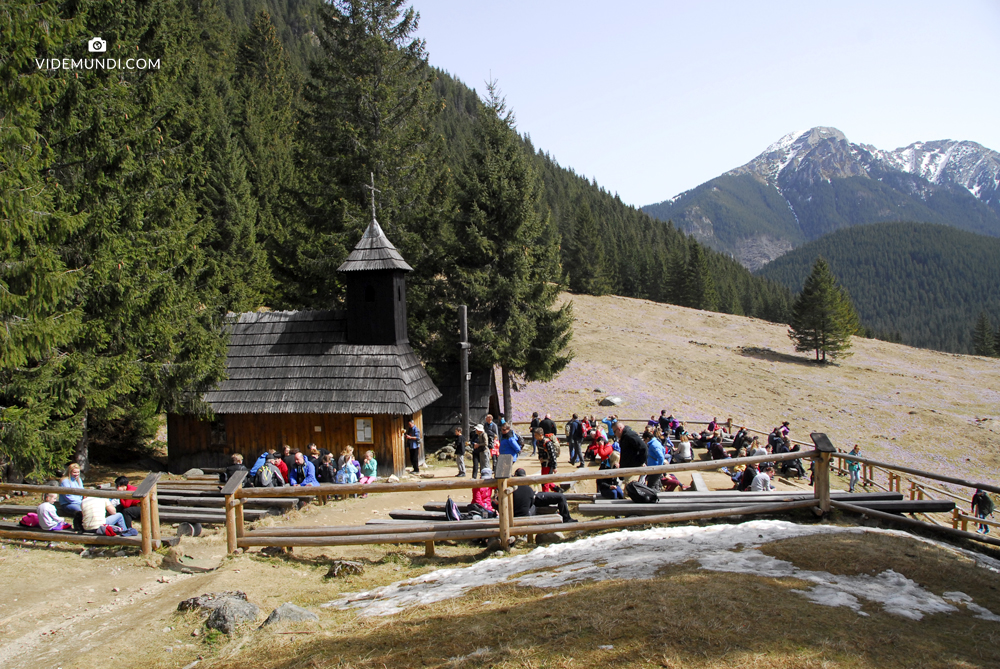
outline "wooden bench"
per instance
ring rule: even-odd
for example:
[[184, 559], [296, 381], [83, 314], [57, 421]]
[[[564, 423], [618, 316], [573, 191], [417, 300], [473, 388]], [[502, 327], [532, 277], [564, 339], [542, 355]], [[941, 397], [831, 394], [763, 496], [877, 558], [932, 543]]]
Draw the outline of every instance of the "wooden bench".
[[[609, 500], [605, 502], [579, 506], [578, 513], [585, 516], [623, 516], [656, 515], [667, 513], [684, 513], [742, 507], [771, 502], [777, 503], [782, 502], [804, 501], [811, 498], [791, 495], [793, 496], [775, 496], [768, 500], [754, 499], [741, 500], [737, 499], [723, 499], [702, 501], [684, 500], [669, 503], [637, 504], [626, 500], [623, 502]], [[856, 495], [848, 499], [856, 506], [895, 514], [912, 513], [931, 513], [950, 512], [955, 505], [951, 502], [944, 502], [936, 500], [859, 500]]]
[[[10, 491], [67, 494], [108, 499], [128, 499], [139, 500], [141, 513], [139, 537], [110, 537], [64, 531], [52, 532], [37, 528], [26, 528], [18, 524], [0, 523], [0, 538], [57, 541], [101, 545], [138, 545], [144, 554], [150, 554], [154, 546], [158, 547], [163, 543], [176, 544], [179, 540], [178, 536], [161, 543], [159, 509], [156, 486], [161, 474], [152, 472], [132, 491], [119, 491], [115, 489], [91, 489], [69, 488], [53, 485], [39, 485], [0, 483], [0, 492]], [[38, 507], [15, 506], [13, 513], [23, 515]], [[9, 509], [12, 505], [3, 505]]]
[[697, 471], [691, 472], [692, 480], [690, 487], [687, 489], [696, 492], [707, 492], [709, 489], [701, 473]]

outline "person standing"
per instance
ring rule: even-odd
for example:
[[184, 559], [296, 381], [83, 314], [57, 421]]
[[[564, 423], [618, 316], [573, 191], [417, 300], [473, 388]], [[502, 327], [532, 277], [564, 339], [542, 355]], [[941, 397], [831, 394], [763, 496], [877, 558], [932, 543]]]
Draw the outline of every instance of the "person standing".
[[[543, 475], [556, 473], [558, 453], [557, 444], [554, 440], [544, 433], [544, 428], [540, 427], [535, 429], [534, 439], [541, 468], [541, 474]], [[556, 484], [543, 484], [543, 491], [548, 492], [553, 491], [557, 489]]]
[[414, 474], [419, 474], [419, 461], [420, 439], [421, 437], [419, 428], [417, 428], [413, 419], [409, 419], [407, 427], [404, 431], [404, 439], [409, 453], [410, 459]]
[[557, 430], [556, 424], [549, 413], [546, 413], [544, 419], [540, 421], [539, 427], [542, 429], [545, 435], [555, 435]]
[[464, 457], [466, 450], [466, 443], [461, 426], [454, 429], [456, 438], [454, 447], [456, 460], [458, 470], [457, 477], [466, 477], [466, 467]]
[[573, 412], [571, 420], [567, 423], [566, 432], [569, 449], [569, 460], [571, 465], [576, 464], [580, 467], [584, 467], [584, 460], [581, 448], [583, 437], [582, 425], [577, 414]]
[[487, 459], [489, 451], [488, 437], [485, 433], [483, 424], [477, 424], [474, 428], [473, 432], [472, 447], [472, 453], [473, 465], [472, 478], [479, 478], [481, 470], [487, 466]]
[[615, 421], [614, 428], [614, 432], [620, 447], [620, 464], [622, 468], [640, 467], [645, 466], [648, 456], [648, 449], [645, 443], [635, 431], [630, 426], [625, 426], [621, 423]]
[[[537, 411], [532, 413], [532, 419], [530, 425], [529, 433], [533, 435], [536, 428], [540, 427], [540, 422], [538, 413]], [[532, 438], [532, 448], [533, 446], [532, 456], [536, 455], [534, 441]]]
[[[849, 488], [848, 492], [853, 493], [856, 486], [859, 480], [861, 466], [860, 462], [853, 460], [848, 460], [849, 482]], [[850, 451], [850, 455], [858, 455], [860, 450], [859, 445], [855, 444], [853, 449]]]
[[516, 462], [519, 455], [522, 449], [521, 441], [518, 435], [514, 432], [509, 423], [505, 423], [501, 428], [501, 432], [502, 436], [500, 441], [499, 450], [499, 455], [508, 454], [512, 456], [512, 461]]
[[[994, 509], [994, 505], [992, 499], [986, 492], [981, 489], [977, 489], [975, 494], [972, 499], [972, 504], [971, 509], [978, 519], [985, 519], [993, 513]], [[980, 523], [976, 533], [989, 534], [989, 526]]]
[[500, 435], [498, 425], [493, 421], [493, 417], [491, 414], [487, 414], [483, 424], [484, 431], [489, 439], [490, 448], [492, 449], [495, 443], [499, 441], [499, 437]]

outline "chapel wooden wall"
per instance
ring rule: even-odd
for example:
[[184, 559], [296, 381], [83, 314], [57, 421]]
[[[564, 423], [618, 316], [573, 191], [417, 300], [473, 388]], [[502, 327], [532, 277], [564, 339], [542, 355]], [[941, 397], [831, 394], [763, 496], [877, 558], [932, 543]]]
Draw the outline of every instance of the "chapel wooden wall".
[[[279, 448], [285, 444], [303, 451], [311, 442], [338, 455], [346, 444], [353, 445], [356, 458], [361, 461], [366, 450], [374, 450], [380, 476], [401, 475], [408, 462], [403, 437], [406, 417], [383, 415], [299, 414], [240, 414], [218, 415], [215, 422], [198, 420], [196, 416], [169, 414], [167, 418], [168, 434], [168, 456], [171, 472], [179, 473], [193, 467], [217, 467], [229, 465], [232, 453], [241, 453], [248, 467], [265, 450]], [[355, 442], [355, 418], [373, 418], [373, 444]], [[422, 413], [418, 412], [413, 417], [422, 434]]]

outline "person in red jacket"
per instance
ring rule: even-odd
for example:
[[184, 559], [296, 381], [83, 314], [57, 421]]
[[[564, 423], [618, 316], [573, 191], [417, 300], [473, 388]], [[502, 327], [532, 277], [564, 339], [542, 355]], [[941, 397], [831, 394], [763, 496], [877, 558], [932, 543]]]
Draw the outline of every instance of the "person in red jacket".
[[[115, 511], [121, 514], [123, 518], [127, 528], [131, 528], [134, 521], [140, 520], [141, 514], [140, 500], [124, 498], [119, 500], [115, 507]], [[124, 476], [118, 476], [115, 481], [115, 486], [118, 491], [125, 492], [130, 492], [136, 490], [135, 486], [129, 484], [129, 479]]]
[[288, 469], [287, 465], [284, 461], [282, 456], [275, 452], [273, 458], [272, 464], [274, 464], [279, 470], [282, 476], [284, 482], [288, 483]]
[[[493, 488], [488, 487], [472, 488], [472, 503], [480, 506], [490, 513], [491, 518], [494, 514], [494, 508], [491, 500]], [[490, 479], [493, 475], [492, 470], [487, 467], [481, 470], [482, 479]]]

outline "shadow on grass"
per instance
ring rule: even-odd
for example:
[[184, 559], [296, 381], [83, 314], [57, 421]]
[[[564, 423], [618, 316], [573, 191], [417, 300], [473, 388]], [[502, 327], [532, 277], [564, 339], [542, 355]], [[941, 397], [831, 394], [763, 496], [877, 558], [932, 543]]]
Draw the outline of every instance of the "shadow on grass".
[[789, 363], [807, 366], [820, 367], [829, 365], [834, 367], [837, 363], [828, 360], [826, 363], [818, 362], [811, 358], [784, 353], [765, 347], [739, 347], [737, 350], [741, 356], [773, 362]]

